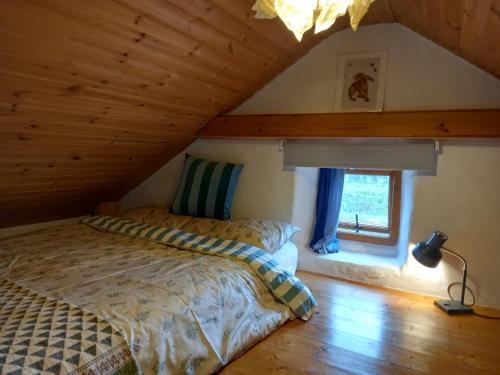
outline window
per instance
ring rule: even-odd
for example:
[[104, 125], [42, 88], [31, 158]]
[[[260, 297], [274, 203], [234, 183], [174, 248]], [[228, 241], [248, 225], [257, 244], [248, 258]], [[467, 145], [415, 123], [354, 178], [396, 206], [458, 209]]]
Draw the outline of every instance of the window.
[[338, 237], [342, 239], [388, 245], [396, 244], [398, 238], [400, 214], [401, 184], [401, 171], [362, 170], [354, 169], [346, 170], [339, 220]]

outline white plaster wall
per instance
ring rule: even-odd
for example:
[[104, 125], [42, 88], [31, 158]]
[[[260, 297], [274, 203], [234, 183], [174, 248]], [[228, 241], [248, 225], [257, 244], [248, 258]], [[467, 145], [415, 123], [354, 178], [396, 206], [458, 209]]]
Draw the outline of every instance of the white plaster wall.
[[[237, 109], [232, 113], [286, 113], [331, 112], [333, 107], [337, 54], [389, 48], [389, 63], [386, 88], [385, 110], [491, 108], [500, 108], [500, 83], [497, 79], [400, 25], [393, 24], [364, 27], [355, 33], [349, 30], [338, 33], [327, 39]], [[294, 172], [283, 171], [281, 153], [276, 142], [240, 141], [197, 141], [186, 150], [196, 156], [213, 159], [245, 163], [233, 206], [233, 216], [258, 217], [291, 222], [305, 229], [294, 238], [300, 249], [299, 267], [326, 274], [401, 289], [436, 295], [444, 295], [447, 283], [460, 279], [458, 263], [442, 264], [436, 269], [428, 269], [419, 265], [410, 257], [404, 267], [400, 267], [401, 259], [362, 257], [360, 265], [354, 264], [347, 258], [327, 259], [314, 255], [306, 247], [311, 230], [314, 211], [317, 170], [298, 167]], [[450, 235], [449, 246], [461, 252], [470, 262], [470, 273], [481, 304], [500, 307], [500, 239], [498, 235], [500, 231], [500, 146], [496, 144], [446, 144], [439, 158], [437, 176], [415, 176], [413, 216], [409, 217], [409, 242], [425, 239], [433, 230], [440, 229]], [[183, 155], [180, 155], [124, 198], [122, 205], [126, 208], [152, 203], [163, 203], [171, 201], [182, 165]]]
[[232, 217], [252, 217], [290, 222], [293, 208], [294, 180], [294, 173], [289, 171], [283, 171], [283, 154], [279, 150], [279, 142], [271, 141], [267, 142], [249, 141], [227, 141], [197, 140], [182, 153], [168, 163], [147, 180], [127, 195], [122, 201], [122, 208], [127, 209], [148, 204], [168, 204], [172, 202], [182, 169], [184, 158], [186, 152], [196, 157], [219, 161], [224, 161], [244, 164], [233, 201], [232, 212]]
[[[471, 280], [476, 289], [481, 304], [500, 307], [500, 273], [496, 271], [500, 265], [500, 243], [496, 233], [500, 233], [500, 154], [500, 145], [459, 145], [445, 145], [439, 159], [437, 177], [415, 176], [413, 216], [406, 218], [412, 223], [408, 234], [401, 233], [407, 240], [399, 242], [399, 259], [374, 257], [367, 255], [355, 258], [344, 251], [336, 255], [318, 256], [310, 252], [306, 246], [312, 229], [315, 199], [314, 195], [317, 171], [299, 167], [296, 172], [295, 198], [292, 222], [305, 230], [295, 237], [300, 249], [299, 268], [345, 278], [394, 288], [444, 296], [448, 283], [459, 279], [460, 266], [451, 259], [449, 265], [443, 262], [437, 269], [428, 269], [418, 264], [410, 256], [402, 269], [399, 264], [407, 257], [404, 248], [426, 238], [433, 230], [440, 229], [449, 234], [449, 247], [454, 247], [470, 260]], [[327, 39], [234, 111], [235, 114], [280, 113], [311, 113], [332, 112], [337, 65], [338, 54], [389, 49], [389, 57], [384, 110], [500, 108], [500, 82], [494, 77], [399, 24], [366, 26], [355, 33], [348, 30], [338, 33]], [[365, 252], [369, 246], [359, 244], [355, 247], [344, 241], [340, 248]], [[492, 195], [489, 189], [496, 189], [497, 193]]]
[[168, 162], [151, 176], [121, 199], [121, 207], [122, 211], [137, 207], [148, 205], [152, 205], [171, 204], [182, 172], [182, 168], [185, 157], [185, 152], [182, 152]]
[[356, 32], [346, 29], [329, 37], [234, 111], [235, 114], [280, 113], [320, 113], [333, 111], [338, 54], [351, 53], [388, 49], [389, 55], [384, 110], [393, 110], [498, 108], [500, 104], [500, 83], [496, 78], [399, 24], [382, 24], [362, 27]]
[[309, 250], [303, 251], [308, 248], [308, 244], [312, 237], [314, 223], [312, 219], [315, 215], [316, 194], [318, 182], [319, 170], [315, 168], [304, 168], [300, 167], [295, 169], [295, 173], [296, 177], [295, 182], [294, 201], [291, 222], [302, 229], [294, 237], [294, 241], [299, 249], [299, 266], [303, 269], [308, 269], [302, 266], [306, 261], [305, 257], [315, 258], [315, 254]]
[[[439, 160], [436, 176], [413, 176], [413, 206], [411, 211], [403, 214], [411, 214], [411, 220], [402, 217], [402, 230], [410, 230], [409, 234], [401, 233], [399, 244], [401, 248], [400, 256], [409, 255], [407, 259], [384, 259], [367, 256], [353, 256], [344, 250], [353, 250], [340, 241], [340, 254], [317, 256], [302, 245], [299, 268], [357, 281], [440, 296], [445, 296], [448, 283], [461, 280], [461, 263], [455, 259], [447, 256], [437, 269], [426, 268], [417, 263], [409, 253], [415, 243], [426, 239], [434, 230], [440, 230], [448, 234], [449, 238], [446, 246], [457, 251], [469, 261], [469, 281], [479, 297], [479, 304], [500, 307], [500, 275], [497, 270], [500, 265], [500, 143], [473, 144], [465, 143], [450, 143], [444, 145]], [[309, 196], [315, 192], [308, 187], [297, 185], [296, 195]], [[312, 222], [305, 218], [301, 218], [308, 230], [312, 227]], [[361, 243], [359, 251], [364, 252], [371, 246]], [[406, 220], [410, 221], [410, 226], [404, 225]]]
[[[416, 176], [415, 181], [413, 222], [410, 241], [414, 243], [424, 238], [435, 229], [448, 233], [449, 239], [446, 246], [459, 252], [468, 260], [470, 277], [480, 298], [480, 304], [500, 307], [500, 143], [482, 144], [448, 144], [443, 147], [443, 153], [438, 165], [438, 176]], [[442, 272], [435, 271], [436, 282], [429, 287], [442, 287], [450, 281], [459, 280], [459, 276], [453, 269], [461, 270], [460, 262], [447, 256]], [[421, 273], [421, 266], [414, 267], [409, 263], [404, 271], [409, 281], [413, 283], [412, 287], [426, 291], [425, 281], [417, 285], [413, 282]]]

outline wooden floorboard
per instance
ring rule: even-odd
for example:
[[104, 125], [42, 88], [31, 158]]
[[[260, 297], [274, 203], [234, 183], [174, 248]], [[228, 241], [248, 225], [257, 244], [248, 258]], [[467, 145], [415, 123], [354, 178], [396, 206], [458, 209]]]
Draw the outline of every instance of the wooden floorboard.
[[[461, 316], [449, 317], [434, 306], [432, 297], [351, 283], [306, 272], [298, 272], [298, 276], [308, 285], [318, 301], [321, 310], [309, 322], [293, 321], [289, 322], [223, 369], [220, 374], [371, 374], [500, 374], [498, 363], [500, 356], [500, 320], [491, 320], [473, 316]], [[499, 311], [480, 309], [484, 313], [500, 316]]]

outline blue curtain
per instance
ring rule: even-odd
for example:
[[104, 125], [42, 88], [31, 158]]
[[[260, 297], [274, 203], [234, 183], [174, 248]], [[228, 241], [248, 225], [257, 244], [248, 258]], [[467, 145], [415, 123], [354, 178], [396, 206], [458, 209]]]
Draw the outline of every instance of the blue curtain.
[[344, 183], [345, 169], [339, 169], [321, 168], [319, 174], [318, 189], [316, 203], [316, 210], [315, 225], [312, 239], [310, 245], [314, 252], [321, 254], [333, 253], [338, 252], [338, 241], [336, 234], [339, 221], [339, 216]]

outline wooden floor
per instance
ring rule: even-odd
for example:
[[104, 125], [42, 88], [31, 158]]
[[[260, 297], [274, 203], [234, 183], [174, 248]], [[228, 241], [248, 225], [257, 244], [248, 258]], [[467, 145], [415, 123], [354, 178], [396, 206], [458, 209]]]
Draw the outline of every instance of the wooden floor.
[[[308, 322], [294, 321], [288, 323], [225, 368], [221, 373], [225, 375], [232, 374], [371, 374], [500, 374], [500, 320], [491, 320], [473, 316], [461, 316], [449, 317], [433, 306], [433, 298], [420, 295], [364, 286], [309, 273], [299, 272], [299, 276], [314, 294], [320, 306], [320, 312]], [[486, 311], [490, 314], [495, 311]]]

